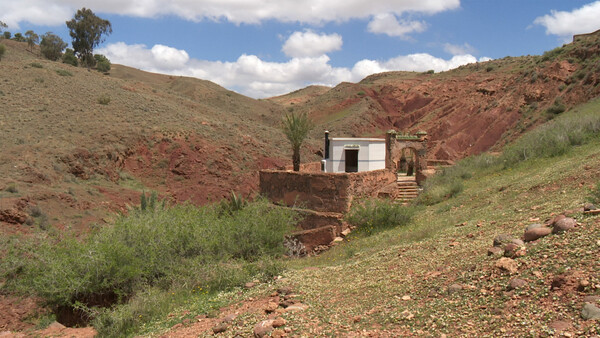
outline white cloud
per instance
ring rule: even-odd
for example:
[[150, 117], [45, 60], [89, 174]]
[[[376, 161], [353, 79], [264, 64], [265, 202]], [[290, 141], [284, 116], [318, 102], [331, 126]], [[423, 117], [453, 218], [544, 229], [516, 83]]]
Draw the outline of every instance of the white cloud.
[[476, 52], [476, 49], [467, 43], [465, 43], [462, 45], [456, 45], [448, 43], [447, 43], [445, 44], [444, 45], [444, 51], [452, 55], [459, 55], [472, 54]]
[[550, 14], [539, 17], [534, 20], [534, 23], [546, 27], [546, 34], [556, 35], [565, 37], [577, 34], [590, 33], [599, 29], [600, 29], [600, 1], [596, 1], [570, 12], [564, 11], [558, 11], [552, 10]]
[[259, 23], [266, 20], [276, 20], [282, 22], [324, 23], [346, 21], [352, 19], [362, 19], [385, 13], [400, 15], [406, 12], [432, 14], [458, 8], [461, 0], [372, 0], [368, 1], [358, 0], [249, 0], [173, 0], [169, 1], [147, 0], [126, 1], [118, 0], [26, 0], [16, 1], [6, 0], [0, 2], [0, 20], [15, 27], [21, 22], [27, 21], [34, 24], [47, 25], [61, 25], [70, 18], [77, 9], [83, 7], [90, 8], [96, 12], [141, 17], [154, 17], [172, 15], [188, 20], [197, 21], [206, 19], [219, 21], [224, 20], [234, 23]]
[[409, 33], [417, 32], [417, 33], [425, 31], [427, 27], [427, 23], [420, 21], [408, 21], [404, 20], [398, 21], [395, 15], [388, 13], [376, 15], [368, 25], [368, 31], [377, 34], [385, 34], [389, 36], [407, 39]]
[[310, 57], [319, 56], [334, 51], [340, 50], [343, 44], [342, 37], [336, 33], [328, 35], [315, 33], [311, 29], [304, 32], [295, 32], [287, 39], [282, 48], [282, 50], [287, 56], [294, 57]]
[[400, 56], [385, 61], [369, 60], [360, 60], [352, 68], [334, 67], [330, 64], [330, 58], [326, 55], [307, 57], [294, 57], [285, 62], [271, 62], [265, 61], [254, 55], [242, 55], [234, 62], [210, 61], [190, 58], [185, 51], [166, 46], [159, 45], [149, 48], [144, 45], [128, 45], [119, 41], [97, 50], [98, 53], [106, 55], [113, 63], [122, 64], [147, 71], [175, 75], [190, 76], [208, 80], [251, 97], [266, 97], [283, 94], [313, 84], [333, 86], [343, 81], [356, 82], [371, 74], [388, 71], [424, 71], [432, 69], [437, 72], [451, 69], [469, 63], [478, 61], [473, 55], [455, 56], [448, 60], [435, 57], [425, 53]]

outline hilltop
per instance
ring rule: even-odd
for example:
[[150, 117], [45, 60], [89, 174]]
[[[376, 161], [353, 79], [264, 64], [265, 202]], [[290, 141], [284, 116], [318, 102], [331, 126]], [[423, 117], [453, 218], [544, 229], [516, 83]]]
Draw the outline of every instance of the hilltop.
[[570, 107], [586, 102], [600, 94], [600, 31], [575, 37], [573, 42], [538, 56], [506, 57], [502, 59], [470, 64], [442, 73], [391, 72], [371, 75], [358, 83], [343, 83], [328, 91], [318, 95], [310, 88], [272, 99], [273, 102], [283, 103], [291, 110], [309, 112], [316, 121], [335, 135], [345, 136], [382, 135], [390, 129], [414, 132], [421, 130], [427, 131], [429, 135], [430, 158], [454, 160], [489, 150], [497, 150], [526, 131], [553, 118]]

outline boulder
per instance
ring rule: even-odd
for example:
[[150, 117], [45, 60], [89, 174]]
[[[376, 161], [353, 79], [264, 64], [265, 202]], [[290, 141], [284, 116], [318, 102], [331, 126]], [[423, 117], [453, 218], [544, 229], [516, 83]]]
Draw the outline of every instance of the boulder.
[[552, 233], [552, 229], [547, 227], [538, 227], [540, 228], [535, 228], [525, 231], [523, 239], [526, 242], [534, 241], [538, 239], [546, 236]]
[[459, 284], [453, 284], [448, 287], [448, 293], [451, 294], [456, 293], [462, 290], [464, 288]]
[[488, 256], [503, 256], [504, 254], [504, 250], [500, 247], [495, 246], [493, 247], [488, 248], [487, 253]]
[[586, 303], [583, 308], [581, 314], [582, 318], [585, 320], [600, 320], [600, 308], [599, 308], [593, 304], [589, 303]]
[[566, 217], [565, 217], [554, 223], [553, 228], [553, 233], [557, 234], [560, 233], [573, 229], [577, 224], [576, 220], [572, 218]]
[[526, 231], [537, 228], [543, 227], [545, 226], [539, 223], [534, 223], [532, 224], [531, 224], [526, 227], [525, 226], [525, 231]]
[[524, 287], [528, 284], [527, 281], [523, 280], [524, 279], [515, 278], [510, 281], [508, 286], [507, 288], [508, 290], [512, 290], [519, 289]]
[[597, 209], [595, 205], [591, 203], [588, 203], [584, 204], [584, 211], [588, 211], [595, 210]]
[[254, 337], [259, 338], [261, 338], [265, 336], [270, 333], [274, 329], [272, 325], [274, 321], [274, 319], [267, 319], [269, 320], [264, 320], [256, 324], [253, 330]]
[[513, 258], [517, 257], [517, 252], [520, 248], [521, 247], [513, 243], [508, 243], [504, 248], [504, 256], [508, 257]]
[[500, 258], [495, 264], [495, 267], [503, 271], [505, 271], [511, 274], [516, 273], [518, 270], [518, 266], [517, 262], [510, 258], [502, 257], [504, 258]]
[[286, 324], [286, 320], [280, 317], [278, 317], [272, 322], [272, 326], [275, 328], [278, 328], [284, 326]]
[[493, 241], [493, 246], [500, 247], [511, 242], [514, 238], [512, 235], [506, 234], [500, 234], [495, 237]]

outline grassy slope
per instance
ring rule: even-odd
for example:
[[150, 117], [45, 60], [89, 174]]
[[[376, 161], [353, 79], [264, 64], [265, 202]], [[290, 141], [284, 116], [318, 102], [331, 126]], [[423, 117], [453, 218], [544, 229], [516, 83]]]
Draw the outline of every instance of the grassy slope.
[[[240, 289], [221, 295], [220, 300], [237, 301], [265, 297], [282, 284], [291, 285], [310, 308], [305, 312], [283, 314], [289, 328], [302, 336], [334, 336], [359, 335], [390, 336], [407, 335], [422, 336], [457, 335], [500, 336], [544, 335], [553, 332], [550, 324], [560, 319], [570, 324], [569, 332], [590, 335], [598, 330], [597, 323], [583, 321], [580, 316], [584, 295], [600, 295], [600, 262], [597, 258], [600, 242], [600, 217], [584, 217], [580, 209], [590, 189], [600, 178], [600, 140], [592, 143], [575, 148], [564, 156], [529, 161], [508, 170], [482, 173], [466, 181], [464, 192], [457, 197], [422, 209], [411, 226], [387, 231], [371, 237], [346, 242], [317, 257], [291, 261], [283, 282], [263, 285], [240, 296]], [[512, 276], [493, 268], [497, 258], [487, 257], [486, 251], [495, 236], [504, 233], [521, 236], [526, 225], [544, 220], [565, 211], [575, 216], [582, 225], [572, 232], [560, 235], [552, 235], [527, 245], [527, 255], [517, 259], [520, 271]], [[253, 325], [266, 317], [260, 314], [244, 314], [228, 333], [239, 331], [249, 335]], [[517, 276], [529, 282], [525, 288], [510, 292], [506, 290], [509, 280]], [[562, 289], [550, 290], [552, 280], [561, 274], [569, 281]], [[600, 100], [581, 107], [580, 111], [598, 111]], [[575, 288], [579, 280], [588, 280], [591, 284], [579, 293]], [[456, 293], [448, 294], [448, 286], [458, 284], [464, 288]], [[151, 327], [158, 331], [164, 322]]]

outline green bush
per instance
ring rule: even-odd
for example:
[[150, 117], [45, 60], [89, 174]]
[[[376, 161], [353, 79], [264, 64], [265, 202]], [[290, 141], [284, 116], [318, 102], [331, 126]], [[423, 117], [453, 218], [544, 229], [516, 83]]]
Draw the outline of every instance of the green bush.
[[109, 323], [112, 309], [87, 308], [91, 299], [116, 299], [121, 302], [151, 287], [166, 292], [176, 292], [191, 285], [200, 285], [209, 290], [220, 290], [240, 284], [258, 274], [270, 275], [279, 271], [277, 265], [271, 261], [284, 254], [283, 239], [292, 229], [298, 215], [292, 210], [273, 207], [267, 200], [258, 200], [231, 214], [221, 214], [219, 206], [196, 207], [189, 205], [180, 205], [164, 209], [160, 208], [132, 211], [126, 216], [119, 217], [112, 226], [103, 227], [92, 234], [83, 242], [62, 233], [49, 233], [48, 237], [35, 240], [14, 240], [1, 246], [3, 259], [0, 263], [0, 280], [5, 280], [7, 289], [26, 294], [35, 294], [51, 306], [77, 306], [92, 315], [103, 314], [98, 320]]
[[104, 73], [109, 72], [111, 68], [111, 64], [109, 60], [103, 55], [99, 54], [95, 54], [94, 57], [96, 64], [96, 69], [100, 72]]
[[55, 35], [50, 32], [43, 35], [40, 44], [40, 50], [42, 55], [48, 59], [54, 61], [58, 60], [61, 56], [63, 50], [67, 47], [67, 43], [64, 42], [59, 36]]
[[31, 63], [30, 62], [30, 66], [36, 68], [40, 68], [40, 69], [44, 67], [39, 63], [35, 62]]
[[74, 52], [72, 49], [68, 48], [67, 48], [64, 53], [62, 58], [62, 62], [77, 67], [79, 63], [77, 58], [74, 54]]
[[363, 234], [368, 236], [381, 231], [409, 224], [415, 212], [414, 207], [401, 205], [389, 200], [375, 199], [371, 199], [359, 203], [355, 203], [346, 217], [346, 220], [352, 225], [356, 227], [352, 234]]
[[552, 116], [553, 115], [557, 115], [562, 113], [567, 110], [566, 109], [565, 105], [561, 103], [554, 103], [553, 105], [546, 109], [546, 113]]

